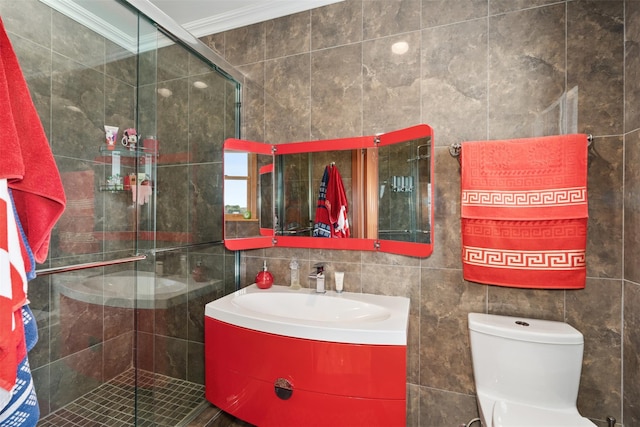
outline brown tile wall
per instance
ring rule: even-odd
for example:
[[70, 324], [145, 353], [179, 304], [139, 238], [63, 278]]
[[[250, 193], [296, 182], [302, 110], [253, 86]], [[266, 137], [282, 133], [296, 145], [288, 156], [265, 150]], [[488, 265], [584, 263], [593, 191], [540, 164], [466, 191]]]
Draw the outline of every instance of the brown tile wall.
[[[268, 143], [364, 135], [393, 130], [423, 122], [432, 125], [435, 132], [435, 252], [425, 260], [379, 253], [281, 249], [256, 250], [244, 253], [242, 266], [249, 281], [266, 257], [276, 279], [288, 280], [288, 262], [295, 255], [301, 262], [304, 276], [318, 260], [327, 262], [329, 271], [346, 270], [346, 290], [410, 296], [411, 302], [408, 372], [408, 426], [457, 425], [477, 416], [466, 317], [472, 311], [527, 316], [567, 321], [584, 333], [586, 345], [578, 406], [581, 413], [602, 425], [608, 415], [629, 426], [640, 424], [640, 315], [640, 269], [636, 254], [640, 251], [640, 171], [640, 78], [640, 2], [618, 0], [596, 1], [432, 0], [347, 0], [341, 3], [202, 38], [247, 76], [243, 137]], [[594, 134], [588, 177], [589, 193], [588, 278], [585, 290], [571, 291], [522, 290], [480, 285], [464, 281], [461, 274], [459, 212], [459, 165], [448, 153], [449, 144], [465, 140], [525, 137], [540, 133], [539, 115], [574, 87], [578, 90], [577, 122], [571, 115], [546, 126], [547, 133], [574, 131]], [[408, 41], [409, 51], [401, 56], [391, 53], [392, 42]]]

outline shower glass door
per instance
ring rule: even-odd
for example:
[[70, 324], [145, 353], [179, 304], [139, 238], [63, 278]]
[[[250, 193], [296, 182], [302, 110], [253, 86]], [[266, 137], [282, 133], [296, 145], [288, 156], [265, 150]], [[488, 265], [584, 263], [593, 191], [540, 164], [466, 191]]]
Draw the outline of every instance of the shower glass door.
[[[222, 246], [222, 143], [228, 137], [239, 137], [239, 84], [200, 53], [186, 47], [129, 4], [115, 0], [0, 0], [0, 13], [51, 146], [67, 198], [67, 208], [53, 231], [47, 265], [37, 265], [38, 276], [29, 283], [29, 297], [38, 327], [39, 341], [29, 357], [40, 408], [40, 426], [80, 425], [109, 426], [130, 425], [176, 426], [185, 424], [204, 403], [204, 304], [234, 289], [234, 257]], [[105, 125], [118, 129], [114, 147], [107, 147]]]

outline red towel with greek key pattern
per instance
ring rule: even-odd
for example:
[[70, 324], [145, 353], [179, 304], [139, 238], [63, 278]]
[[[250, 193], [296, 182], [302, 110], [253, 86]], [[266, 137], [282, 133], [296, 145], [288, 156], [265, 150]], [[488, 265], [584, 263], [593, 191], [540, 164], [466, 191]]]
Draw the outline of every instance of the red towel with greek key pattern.
[[553, 136], [497, 141], [475, 141], [462, 143], [461, 158], [461, 212], [463, 277], [467, 280], [480, 283], [512, 287], [550, 289], [573, 289], [584, 288], [586, 279], [586, 237], [588, 213], [587, 194], [587, 136], [583, 134]]

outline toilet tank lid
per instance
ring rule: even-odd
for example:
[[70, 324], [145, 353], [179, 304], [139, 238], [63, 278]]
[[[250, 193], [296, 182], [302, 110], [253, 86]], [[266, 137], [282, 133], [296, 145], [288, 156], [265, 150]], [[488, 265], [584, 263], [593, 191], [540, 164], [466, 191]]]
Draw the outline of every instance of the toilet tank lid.
[[583, 335], [577, 330], [567, 323], [547, 320], [515, 317], [476, 313], [468, 313], [469, 330], [490, 335], [517, 340], [553, 344], [565, 344], [569, 345], [584, 344]]

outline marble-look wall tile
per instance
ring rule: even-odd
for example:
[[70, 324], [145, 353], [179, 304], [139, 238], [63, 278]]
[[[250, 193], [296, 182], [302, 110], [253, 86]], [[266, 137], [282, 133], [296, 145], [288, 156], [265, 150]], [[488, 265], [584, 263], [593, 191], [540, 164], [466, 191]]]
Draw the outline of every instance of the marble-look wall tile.
[[408, 382], [407, 387], [407, 407], [406, 426], [420, 426], [420, 397], [421, 391], [419, 386]]
[[265, 62], [260, 62], [238, 68], [245, 74], [245, 83], [242, 89], [242, 107], [241, 134], [242, 138], [254, 141], [266, 141], [265, 132], [266, 123], [265, 118], [265, 91], [264, 87], [265, 69]]
[[154, 344], [154, 355], [155, 361], [154, 368], [154, 372], [175, 378], [182, 379], [186, 379], [187, 369], [187, 351], [188, 341], [181, 339], [155, 335]]
[[[420, 122], [420, 89], [421, 85], [420, 72], [420, 31], [369, 41], [362, 42], [363, 56], [362, 60], [363, 72], [363, 134], [372, 134], [391, 131], [414, 125]], [[392, 45], [397, 42], [406, 42], [409, 50], [403, 54], [392, 53]]]
[[254, 63], [265, 59], [265, 44], [266, 32], [264, 22], [237, 29], [231, 30], [225, 33], [225, 59], [235, 66]]
[[265, 119], [266, 129], [265, 138], [267, 143], [280, 143], [294, 141], [303, 141], [308, 139], [309, 135], [310, 103], [310, 54], [300, 54], [267, 61], [265, 65]]
[[550, 5], [555, 3], [564, 2], [564, 0], [489, 0], [489, 13], [492, 15], [500, 14], [517, 11], [523, 9], [536, 8], [541, 6]]
[[[422, 92], [421, 99], [423, 120], [434, 128], [436, 146], [445, 146], [463, 141], [486, 138], [486, 124], [488, 95], [487, 90], [488, 66], [487, 23], [485, 18], [474, 21], [423, 30], [422, 35]], [[446, 105], [455, 105], [455, 111], [450, 110]]]
[[265, 23], [266, 36], [265, 51], [265, 59], [269, 59], [302, 53], [307, 53], [310, 51], [311, 23], [310, 19], [311, 11], [289, 15], [269, 21]]
[[[578, 408], [583, 416], [595, 419], [603, 419], [610, 415], [622, 420], [620, 386], [622, 378], [621, 350], [622, 280], [588, 279], [585, 289], [580, 291], [566, 291], [566, 321], [581, 332], [584, 337], [584, 348], [583, 365], [578, 400]], [[596, 309], [585, 311], [583, 307], [591, 307]]]
[[624, 171], [624, 279], [640, 284], [640, 266], [637, 255], [640, 251], [640, 137], [640, 131], [635, 131], [625, 136]]
[[488, 298], [488, 313], [493, 314], [511, 316], [520, 316], [525, 317], [559, 321], [564, 321], [565, 303], [565, 291], [561, 290], [551, 290], [525, 289], [495, 286], [487, 286]]
[[109, 75], [122, 81], [133, 87], [137, 84], [138, 72], [137, 68], [138, 66], [137, 55], [136, 55], [125, 48], [108, 40], [105, 40], [105, 52], [106, 56], [105, 61], [105, 74]]
[[623, 353], [624, 357], [623, 366], [624, 377], [623, 392], [623, 419], [626, 426], [640, 425], [640, 350], [640, 312], [637, 307], [640, 307], [640, 285], [625, 280], [624, 285], [624, 320]]
[[[103, 308], [103, 339], [105, 340], [114, 339], [124, 334], [129, 333], [135, 328], [134, 319], [134, 311], [132, 308], [116, 307], [105, 305]], [[134, 286], [134, 279], [131, 277], [131, 285]]]
[[225, 135], [225, 112], [227, 101], [227, 81], [214, 71], [189, 78], [188, 114], [189, 144], [190, 161], [196, 163], [218, 161], [222, 161], [222, 145], [226, 137], [233, 137], [234, 135]]
[[311, 139], [327, 139], [362, 135], [362, 68], [361, 64], [362, 48], [360, 43], [313, 52], [311, 56], [311, 90], [313, 94], [313, 101], [311, 105]]
[[622, 1], [580, 1], [567, 3], [567, 91], [577, 86], [579, 90], [579, 109], [577, 130], [582, 133], [591, 133], [599, 135], [609, 135], [618, 134], [623, 131], [623, 111], [624, 99], [623, 95], [624, 19], [624, 6]]
[[61, 352], [59, 356], [65, 357], [79, 352], [102, 342], [103, 340], [104, 323], [103, 310], [100, 305], [90, 304], [68, 297], [64, 295], [60, 295], [60, 320], [61, 336], [62, 340], [60, 348]]
[[363, 34], [362, 25], [363, 14], [362, 10], [363, 6], [363, 0], [347, 0], [312, 10], [311, 15], [311, 46], [312, 50], [316, 50], [348, 44], [361, 42]]
[[201, 41], [211, 49], [223, 57], [225, 56], [225, 33], [216, 33], [218, 34], [213, 34], [205, 36], [200, 38]]
[[203, 362], [205, 358], [205, 351], [203, 343], [189, 341], [187, 345], [187, 367], [186, 380], [198, 384], [204, 384], [205, 374], [205, 370], [206, 368]]
[[420, 387], [419, 424], [416, 425], [427, 427], [444, 426], [460, 426], [479, 416], [475, 396], [466, 394], [457, 393], [425, 387]]
[[39, 0], [25, 0], [21, 1], [9, 0], [0, 0], [0, 15], [6, 31], [12, 40], [12, 34], [20, 36], [46, 48], [51, 48], [51, 32], [52, 22], [51, 18], [52, 10]]
[[167, 307], [162, 307], [158, 304], [155, 309], [155, 314], [154, 319], [155, 323], [154, 330], [155, 334], [167, 337], [177, 338], [186, 340], [188, 332], [188, 312], [187, 295], [185, 294], [172, 301], [171, 305]]
[[622, 249], [623, 193], [611, 189], [622, 188], [623, 178], [623, 145], [621, 137], [594, 138], [593, 145], [589, 152], [588, 173], [588, 186], [589, 218], [587, 236], [587, 277], [599, 277], [620, 278], [622, 271]]
[[130, 329], [127, 333], [123, 333], [112, 339], [107, 340], [103, 343], [104, 353], [104, 360], [103, 364], [104, 370], [104, 381], [109, 381], [128, 369], [134, 366], [133, 359], [134, 341], [133, 343], [134, 331]]
[[[140, 369], [152, 372], [155, 372], [155, 349], [156, 345], [155, 340], [155, 335], [151, 333], [138, 331], [136, 334], [137, 345], [134, 360], [135, 366]], [[166, 351], [159, 356], [164, 357], [166, 356]]]
[[70, 356], [51, 363], [49, 367], [50, 373], [49, 394], [51, 412], [59, 409], [74, 400], [101, 385], [103, 381], [102, 373], [103, 361], [103, 350], [101, 344], [74, 354]]
[[[443, 268], [461, 268], [461, 237], [460, 204], [460, 165], [457, 159], [450, 156], [449, 147], [435, 147], [435, 181], [433, 190], [434, 208], [434, 222], [433, 229], [434, 251], [431, 256], [421, 261], [422, 267]], [[436, 129], [434, 137], [437, 146], [438, 134]]]
[[[137, 111], [137, 129], [140, 135], [147, 136], [157, 136], [157, 128], [158, 118], [156, 114], [157, 105], [159, 97], [157, 91], [158, 88], [155, 83], [155, 82], [144, 86], [138, 86], [137, 91]], [[162, 142], [161, 140], [159, 149], [162, 153]]]
[[156, 67], [157, 77], [157, 81], [161, 82], [185, 77], [189, 75], [189, 58], [190, 54], [180, 45], [173, 43], [165, 36], [159, 33], [159, 43], [161, 46], [165, 43], [168, 45], [162, 47], [157, 50], [157, 62]]
[[[157, 137], [160, 142], [160, 152], [163, 154], [171, 153], [172, 154], [180, 153], [184, 155], [188, 152], [189, 108], [189, 82], [188, 78], [182, 78], [166, 81], [159, 81], [158, 88], [160, 94], [157, 98], [156, 112], [157, 118]], [[174, 158], [173, 163], [183, 163], [188, 161], [188, 156]]]
[[223, 212], [220, 208], [224, 205], [223, 194], [222, 181], [215, 178], [222, 176], [222, 163], [194, 164], [189, 167], [189, 182], [190, 222], [188, 228], [194, 242], [201, 242], [222, 240]]
[[[116, 78], [105, 76], [104, 81], [105, 85], [104, 92], [104, 125], [108, 124], [112, 126], [116, 126], [120, 127], [119, 134], [120, 139], [124, 134], [124, 130], [128, 128], [135, 127], [136, 99], [136, 94], [135, 87]], [[99, 146], [103, 144], [102, 138], [96, 140], [90, 141], [87, 145]], [[120, 140], [116, 141], [120, 145]]]
[[100, 35], [72, 19], [60, 13], [54, 11], [52, 14], [51, 44], [57, 52], [72, 61], [94, 69], [100, 72], [104, 72], [105, 56], [105, 39]]
[[52, 65], [52, 117], [50, 141], [53, 150], [56, 155], [85, 159], [95, 159], [97, 148], [102, 142], [104, 138], [105, 98], [104, 90], [105, 80], [104, 74], [93, 69], [84, 67], [58, 54], [54, 54]]
[[196, 297], [191, 297], [188, 302], [187, 312], [188, 322], [188, 332], [187, 336], [189, 341], [193, 343], [204, 343], [204, 331], [205, 307], [207, 303], [223, 296], [224, 296], [218, 285], [211, 285], [209, 291]]
[[558, 4], [546, 7], [531, 9], [491, 17], [489, 24], [489, 139], [497, 139], [532, 136], [537, 115], [558, 100], [565, 92], [566, 51], [565, 22], [565, 4]]
[[32, 377], [34, 382], [34, 387], [36, 392], [41, 419], [51, 412], [50, 397], [50, 373], [49, 366], [45, 367], [35, 368], [31, 368]]
[[363, 39], [366, 40], [419, 30], [421, 17], [420, 0], [363, 0], [363, 5], [362, 9], [363, 17]]
[[[191, 207], [189, 197], [190, 192], [189, 190], [190, 184], [187, 164], [179, 166], [170, 166], [158, 167], [158, 179], [156, 183], [157, 189], [157, 206], [162, 206], [162, 209], [158, 209], [156, 213], [156, 224], [157, 231], [162, 232], [183, 233], [189, 230], [189, 224]], [[169, 245], [174, 246], [179, 242], [173, 242]], [[152, 228], [155, 224], [149, 224]]]
[[51, 93], [52, 77], [51, 50], [22, 37], [9, 33], [11, 43], [28, 86], [31, 97], [39, 116], [46, 135], [49, 137], [51, 133]]
[[489, 0], [428, 0], [422, 2], [422, 28], [428, 28], [477, 19], [487, 17]]
[[348, 44], [362, 42], [362, 0], [346, 0], [313, 10], [311, 12], [311, 49], [316, 50]]
[[419, 285], [421, 272], [420, 268], [411, 266], [397, 266], [378, 264], [368, 266], [362, 270], [362, 292], [366, 293], [396, 296], [402, 296], [410, 298], [410, 313], [416, 315], [420, 312], [420, 294], [421, 290]]
[[640, 128], [640, 83], [640, 46], [640, 2], [634, 1], [625, 1], [625, 53], [624, 51], [625, 58], [624, 111], [624, 131], [627, 133]]
[[485, 286], [464, 281], [460, 270], [433, 270], [423, 269], [421, 277], [420, 312], [420, 385], [443, 390], [469, 394], [474, 392], [474, 387], [469, 340], [467, 316], [469, 312], [485, 312], [487, 291]]

